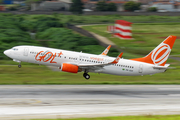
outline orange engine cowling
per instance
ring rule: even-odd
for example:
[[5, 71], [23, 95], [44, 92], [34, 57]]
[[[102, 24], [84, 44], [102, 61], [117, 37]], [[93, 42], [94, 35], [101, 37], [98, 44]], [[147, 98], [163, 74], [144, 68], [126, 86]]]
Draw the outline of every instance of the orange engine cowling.
[[78, 71], [79, 66], [78, 68], [78, 66], [66, 63], [63, 63], [61, 67], [60, 66], [61, 71], [73, 73], [77, 73]]

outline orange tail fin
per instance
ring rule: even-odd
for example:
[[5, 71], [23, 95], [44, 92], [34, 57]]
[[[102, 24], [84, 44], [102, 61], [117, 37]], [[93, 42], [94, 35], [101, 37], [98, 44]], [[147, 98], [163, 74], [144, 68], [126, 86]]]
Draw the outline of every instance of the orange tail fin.
[[160, 44], [152, 51], [146, 56], [142, 58], [131, 59], [131, 60], [143, 62], [152, 64], [160, 66], [164, 66], [168, 58], [172, 48], [176, 39], [176, 36], [169, 35], [171, 36], [168, 37]]

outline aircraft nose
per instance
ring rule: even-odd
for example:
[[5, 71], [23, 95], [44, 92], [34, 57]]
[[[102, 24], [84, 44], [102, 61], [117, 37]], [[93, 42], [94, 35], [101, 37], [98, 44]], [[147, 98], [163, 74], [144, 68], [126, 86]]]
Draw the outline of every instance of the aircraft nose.
[[8, 56], [10, 55], [10, 50], [5, 50], [4, 53], [7, 57]]

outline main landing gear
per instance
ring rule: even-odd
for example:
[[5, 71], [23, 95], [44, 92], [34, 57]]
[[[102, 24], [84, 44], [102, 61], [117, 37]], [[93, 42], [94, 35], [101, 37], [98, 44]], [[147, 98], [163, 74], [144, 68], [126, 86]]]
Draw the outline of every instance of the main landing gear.
[[83, 76], [85, 79], [89, 79], [90, 77], [90, 75], [85, 72], [84, 72]]

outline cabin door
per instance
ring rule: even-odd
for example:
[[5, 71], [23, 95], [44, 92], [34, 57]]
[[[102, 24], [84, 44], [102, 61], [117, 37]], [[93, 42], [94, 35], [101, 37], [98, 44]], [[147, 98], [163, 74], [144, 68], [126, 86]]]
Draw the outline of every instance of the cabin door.
[[28, 56], [29, 49], [28, 48], [24, 48], [24, 56]]
[[139, 66], [139, 73], [143, 73], [143, 65], [141, 63]]

